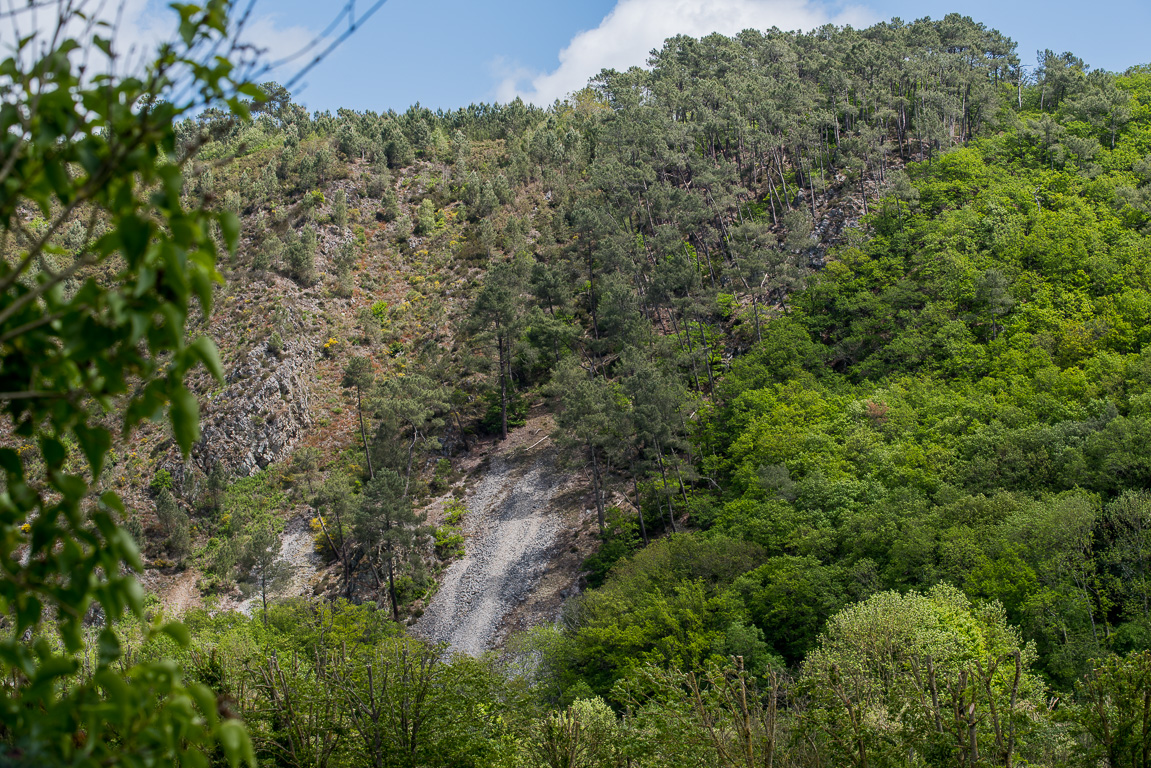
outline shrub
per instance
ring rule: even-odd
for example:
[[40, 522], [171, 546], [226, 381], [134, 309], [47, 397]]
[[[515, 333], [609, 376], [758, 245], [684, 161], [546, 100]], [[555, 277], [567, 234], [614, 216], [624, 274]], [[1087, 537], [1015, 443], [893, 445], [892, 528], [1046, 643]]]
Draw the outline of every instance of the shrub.
[[429, 486], [430, 490], [439, 493], [447, 489], [448, 479], [452, 471], [451, 461], [446, 458], [442, 458], [437, 461], [433, 478]]
[[366, 186], [366, 193], [368, 197], [381, 200], [391, 191], [391, 178], [385, 169], [371, 175]]
[[323, 192], [319, 190], [315, 190], [303, 198], [302, 202], [305, 209], [310, 210], [323, 206], [326, 202]]
[[242, 200], [239, 194], [236, 190], [228, 190], [225, 195], [224, 200], [224, 208], [234, 214], [239, 215], [242, 207]]
[[[502, 415], [499, 390], [495, 390], [485, 395], [483, 399], [487, 406], [485, 413], [480, 423], [481, 428], [488, 434], [499, 434], [502, 430]], [[507, 408], [508, 428], [522, 427], [526, 422], [529, 403], [520, 393], [510, 393]]]
[[303, 286], [314, 284], [316, 278], [315, 267], [316, 239], [316, 233], [313, 227], [309, 224], [304, 229], [299, 238], [293, 238], [288, 244], [286, 252], [286, 259], [289, 275]]
[[435, 207], [430, 199], [425, 198], [419, 205], [414, 231], [417, 236], [425, 236], [434, 232], [436, 223], [435, 218]]
[[190, 553], [191, 543], [190, 522], [186, 513], [181, 510], [179, 514], [174, 521], [171, 534], [168, 540], [169, 552], [180, 561]]
[[348, 219], [347, 198], [345, 190], [338, 190], [333, 197], [332, 218], [332, 223], [341, 228], [346, 227]]
[[466, 507], [457, 499], [452, 499], [446, 505], [444, 519], [448, 525], [459, 525], [462, 521], [467, 511]]
[[377, 320], [381, 327], [386, 323], [388, 307], [388, 303], [382, 300], [378, 300], [371, 305], [370, 312], [373, 317]]
[[173, 487], [173, 480], [169, 471], [161, 467], [155, 472], [149, 485], [150, 490], [155, 494], [159, 494], [164, 491], [171, 491]]
[[368, 346], [373, 346], [381, 341], [381, 327], [380, 323], [374, 315], [370, 308], [366, 307], [360, 307], [357, 311], [357, 321], [362, 334], [361, 341]]
[[725, 319], [730, 319], [737, 307], [737, 302], [736, 298], [733, 294], [721, 293], [716, 296], [717, 307], [721, 316]]
[[410, 217], [406, 214], [405, 214], [398, 217], [396, 221], [396, 236], [398, 240], [406, 240], [412, 233], [412, 225]]
[[136, 544], [138, 548], [143, 549], [146, 543], [146, 538], [143, 524], [138, 514], [132, 513], [126, 520], [124, 526]]
[[447, 560], [463, 556], [465, 552], [464, 539], [461, 529], [454, 526], [442, 526], [435, 529], [434, 534], [436, 554], [442, 559]]
[[277, 237], [273, 236], [267, 239], [261, 246], [254, 251], [251, 264], [251, 270], [258, 272], [263, 272], [270, 269], [275, 260], [282, 254], [282, 243]]

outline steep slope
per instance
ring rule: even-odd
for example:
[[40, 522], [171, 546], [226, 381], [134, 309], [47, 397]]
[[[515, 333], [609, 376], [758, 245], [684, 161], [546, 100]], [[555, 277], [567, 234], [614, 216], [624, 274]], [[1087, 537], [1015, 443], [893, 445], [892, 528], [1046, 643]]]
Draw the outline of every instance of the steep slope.
[[550, 417], [537, 417], [509, 436], [509, 440], [487, 459], [479, 481], [465, 501], [466, 554], [443, 573], [440, 587], [414, 628], [415, 632], [433, 641], [448, 644], [452, 651], [475, 655], [499, 647], [511, 629], [535, 625], [556, 619], [563, 597], [575, 591], [580, 557], [571, 557], [591, 544], [588, 533], [593, 519], [579, 507], [573, 488], [579, 486], [578, 478], [557, 466], [557, 454], [544, 427], [551, 425]]

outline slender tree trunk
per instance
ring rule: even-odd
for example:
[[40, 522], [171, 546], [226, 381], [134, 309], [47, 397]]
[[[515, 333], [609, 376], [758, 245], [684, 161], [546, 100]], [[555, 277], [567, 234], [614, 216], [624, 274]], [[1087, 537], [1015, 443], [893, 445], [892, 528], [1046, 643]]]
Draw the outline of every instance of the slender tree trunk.
[[589, 304], [589, 310], [593, 324], [593, 329], [594, 337], [598, 340], [600, 337], [598, 326], [598, 318], [597, 303], [595, 294], [594, 271], [594, 259], [589, 243], [588, 257], [587, 262], [589, 282], [588, 296]]
[[366, 437], [366, 432], [363, 415], [361, 401], [361, 394], [360, 389], [357, 385], [357, 407], [361, 432], [362, 441], [364, 446], [366, 461], [369, 473], [369, 479], [374, 479], [374, 472], [371, 460], [370, 449]]
[[684, 334], [692, 367], [694, 385], [697, 392], [701, 391], [693, 344], [691, 337], [689, 322], [685, 313], [681, 312], [681, 318], [684, 328]]
[[417, 430], [413, 428], [413, 435], [408, 450], [408, 456], [405, 479], [405, 484], [403, 493], [403, 497], [407, 498], [409, 491], [410, 478], [414, 456], [414, 448], [419, 434]]
[[706, 371], [709, 383], [709, 392], [714, 392], [715, 388], [714, 380], [710, 360], [710, 351], [707, 342], [702, 322], [697, 321], [701, 338], [701, 348], [703, 352]]
[[398, 609], [398, 604], [394, 580], [394, 560], [391, 547], [389, 545], [388, 550], [388, 586], [394, 621], [398, 622], [399, 618]]
[[[664, 461], [663, 460], [662, 451], [657, 440], [656, 444], [658, 464], [660, 468], [664, 492], [667, 494], [668, 488], [668, 480]], [[667, 495], [668, 508], [668, 519], [672, 532], [676, 533], [676, 527], [674, 517], [674, 508], [671, 500], [671, 496]]]
[[497, 341], [499, 349], [498, 358], [500, 369], [501, 403], [501, 423], [502, 427], [501, 432], [502, 440], [506, 440], [508, 436], [507, 401], [507, 382], [505, 365], [503, 335], [500, 331], [497, 323]]
[[593, 468], [593, 489], [597, 514], [600, 535], [602, 536], [605, 531], [605, 517], [602, 486], [603, 482], [601, 477], [597, 454], [594, 447], [589, 441], [588, 448], [591, 456]]
[[686, 507], [688, 504], [685, 487], [680, 469], [680, 461], [674, 449], [671, 450], [672, 455], [675, 460], [675, 468], [678, 482], [682, 498]]
[[470, 452], [470, 448], [458, 412], [453, 411], [453, 416], [457, 424], [457, 428], [459, 429], [461, 441], [463, 444], [465, 452]]
[[650, 543], [646, 530], [641, 503], [640, 495], [638, 491], [638, 482], [635, 474], [633, 474], [633, 488], [636, 500], [635, 504], [641, 532], [641, 536], [645, 546]]

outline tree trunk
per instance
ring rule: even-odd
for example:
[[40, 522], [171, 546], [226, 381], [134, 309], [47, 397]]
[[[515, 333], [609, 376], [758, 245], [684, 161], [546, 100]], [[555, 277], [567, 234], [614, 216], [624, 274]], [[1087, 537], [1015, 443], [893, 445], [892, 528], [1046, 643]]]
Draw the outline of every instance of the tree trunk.
[[506, 440], [508, 436], [507, 401], [507, 381], [505, 369], [505, 365], [503, 335], [499, 331], [497, 325], [497, 341], [499, 349], [500, 382], [501, 390], [501, 421], [502, 427], [501, 434], [502, 440]]
[[597, 453], [593, 445], [589, 441], [588, 448], [591, 456], [593, 468], [593, 488], [598, 519], [599, 531], [602, 537], [605, 531], [605, 517], [602, 486], [602, 480], [599, 467]]
[[593, 329], [594, 337], [598, 340], [600, 337], [598, 326], [598, 319], [597, 304], [595, 294], [594, 271], [594, 259], [589, 243], [588, 260], [589, 291], [588, 295], [589, 305], [589, 310], [593, 324]]
[[408, 497], [410, 480], [414, 455], [414, 447], [418, 438], [418, 430], [413, 429], [413, 436], [408, 449], [408, 456], [405, 479], [405, 484], [403, 494], [404, 499]]
[[371, 461], [370, 450], [366, 437], [366, 431], [363, 417], [361, 401], [361, 394], [360, 389], [357, 385], [357, 407], [359, 418], [362, 440], [364, 446], [366, 461], [369, 473], [369, 479], [374, 479], [374, 472]]
[[638, 491], [638, 481], [633, 473], [633, 488], [636, 500], [635, 504], [642, 537], [645, 546], [650, 544], [644, 520], [642, 508], [640, 501], [640, 495]]
[[398, 603], [395, 589], [394, 578], [394, 565], [392, 551], [390, 547], [388, 549], [388, 569], [389, 593], [393, 614], [394, 621], [398, 622], [399, 618], [398, 609]]
[[465, 452], [470, 452], [470, 448], [458, 412], [453, 411], [453, 416], [457, 424], [457, 428], [459, 429], [461, 441], [463, 445]]
[[714, 392], [715, 386], [710, 360], [710, 350], [708, 346], [702, 322], [697, 321], [701, 338], [701, 348], [703, 352], [706, 371], [709, 383], [709, 392]]
[[[667, 475], [661, 449], [657, 440], [656, 444], [658, 464], [660, 468], [665, 495], [668, 489], [668, 482]], [[674, 519], [674, 509], [670, 495], [667, 496], [668, 508], [668, 517], [670, 526], [673, 533], [677, 532]]]

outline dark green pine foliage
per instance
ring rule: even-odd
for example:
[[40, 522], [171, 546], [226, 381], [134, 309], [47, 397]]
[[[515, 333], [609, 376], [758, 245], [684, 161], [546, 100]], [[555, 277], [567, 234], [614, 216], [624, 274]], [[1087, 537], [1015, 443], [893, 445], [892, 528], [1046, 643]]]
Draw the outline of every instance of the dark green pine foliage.
[[397, 578], [407, 570], [418, 567], [420, 550], [431, 535], [425, 523], [425, 516], [414, 511], [411, 500], [405, 493], [405, 480], [397, 471], [383, 467], [364, 487], [359, 507], [355, 512], [352, 524], [354, 535], [380, 595], [389, 601], [394, 619], [399, 621], [399, 599], [397, 595]]

